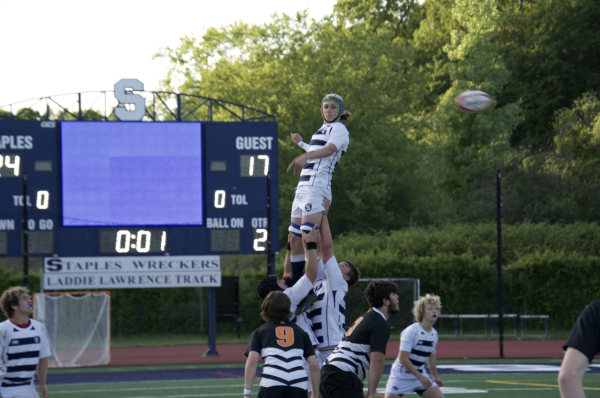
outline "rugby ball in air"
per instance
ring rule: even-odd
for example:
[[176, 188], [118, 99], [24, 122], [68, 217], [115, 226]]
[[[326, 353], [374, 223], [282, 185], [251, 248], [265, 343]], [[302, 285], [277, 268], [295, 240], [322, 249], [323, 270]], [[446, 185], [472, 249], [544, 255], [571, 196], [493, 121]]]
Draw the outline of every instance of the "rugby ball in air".
[[456, 106], [463, 111], [470, 113], [478, 113], [483, 111], [488, 108], [491, 104], [492, 100], [490, 96], [484, 92], [480, 91], [472, 90], [474, 91], [466, 91], [457, 96], [455, 102]]

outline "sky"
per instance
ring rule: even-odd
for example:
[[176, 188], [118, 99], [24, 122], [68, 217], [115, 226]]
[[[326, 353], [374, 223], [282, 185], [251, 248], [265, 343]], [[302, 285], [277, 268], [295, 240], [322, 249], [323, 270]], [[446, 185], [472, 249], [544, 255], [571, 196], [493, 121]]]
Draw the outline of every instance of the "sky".
[[37, 98], [77, 92], [113, 90], [116, 82], [124, 78], [133, 78], [141, 81], [146, 91], [157, 91], [160, 80], [166, 76], [169, 66], [166, 61], [152, 58], [161, 48], [178, 46], [180, 38], [186, 35], [200, 38], [208, 28], [228, 26], [237, 21], [253, 24], [267, 23], [275, 13], [293, 15], [298, 11], [307, 10], [312, 18], [319, 19], [331, 13], [336, 0], [304, 0], [300, 2], [275, 0], [210, 0], [172, 0], [159, 2], [154, 0], [76, 0], [27, 0], [0, 0], [0, 106]]

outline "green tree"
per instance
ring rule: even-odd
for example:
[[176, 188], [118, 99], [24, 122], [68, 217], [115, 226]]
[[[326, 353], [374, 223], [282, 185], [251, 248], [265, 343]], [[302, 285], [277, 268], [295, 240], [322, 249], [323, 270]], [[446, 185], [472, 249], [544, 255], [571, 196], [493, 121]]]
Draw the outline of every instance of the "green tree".
[[438, 99], [437, 106], [431, 117], [430, 134], [434, 136], [430, 141], [435, 143], [443, 157], [446, 173], [441, 173], [441, 183], [452, 195], [461, 209], [470, 204], [464, 202], [465, 196], [472, 189], [471, 184], [476, 183], [479, 175], [483, 172], [493, 178], [496, 169], [501, 163], [501, 159], [510, 149], [509, 136], [521, 120], [518, 103], [513, 103], [498, 107], [495, 99], [489, 109], [478, 114], [470, 114], [460, 111], [454, 104], [455, 97], [461, 92], [474, 89], [484, 91], [494, 98], [504, 89], [510, 73], [504, 64], [499, 52], [498, 33], [503, 21], [495, 0], [478, 1], [456, 0], [452, 9], [452, 18], [456, 27], [452, 29], [450, 42], [444, 49], [448, 55], [448, 71], [451, 85]]
[[570, 108], [565, 108], [558, 111], [555, 116], [555, 120], [553, 125], [555, 133], [554, 140], [557, 152], [568, 154], [571, 159], [577, 163], [576, 175], [580, 178], [598, 180], [600, 177], [598, 173], [600, 164], [600, 100], [597, 93], [586, 93], [581, 97], [577, 99]]
[[334, 7], [334, 14], [340, 23], [350, 24], [354, 26], [360, 26], [368, 31], [374, 32], [380, 29], [391, 30], [395, 30], [397, 36], [401, 36], [405, 38], [409, 38], [417, 27], [422, 17], [421, 11], [423, 7], [415, 0], [338, 0]]
[[37, 111], [32, 109], [26, 108], [25, 109], [21, 109], [17, 111], [13, 114], [16, 119], [25, 120], [42, 120], [43, 116]]
[[[502, 159], [503, 183], [503, 214], [506, 221], [512, 223], [518, 223], [528, 219], [534, 222], [570, 223], [581, 221], [600, 221], [600, 209], [595, 205], [600, 192], [600, 164], [599, 160], [600, 128], [600, 101], [596, 93], [587, 93], [575, 101], [570, 108], [558, 110], [552, 123], [554, 140], [542, 150], [523, 147], [514, 149]], [[470, 220], [479, 220], [486, 219], [484, 194], [487, 190], [488, 208], [493, 199], [494, 181], [488, 181], [487, 186], [471, 184], [469, 192], [466, 197], [470, 207]], [[494, 217], [488, 210], [487, 219]], [[475, 181], [484, 181], [481, 176]]]
[[[174, 66], [164, 83], [169, 89], [174, 76], [183, 81], [178, 91], [237, 102], [275, 114], [279, 124], [281, 220], [283, 237], [287, 228], [290, 208], [298, 178], [285, 172], [287, 164], [302, 151], [290, 141], [290, 133], [300, 133], [307, 140], [322, 122], [319, 113], [320, 99], [328, 92], [339, 92], [345, 99], [346, 107], [353, 115], [347, 124], [351, 134], [349, 150], [336, 170], [333, 186], [332, 226], [340, 230], [389, 229], [398, 228], [411, 223], [429, 223], [432, 217], [424, 203], [431, 205], [436, 195], [432, 194], [433, 186], [427, 175], [420, 173], [424, 150], [406, 135], [419, 127], [420, 120], [416, 119], [418, 99], [425, 94], [420, 75], [413, 65], [414, 52], [406, 40], [397, 36], [396, 25], [382, 26], [374, 31], [359, 23], [347, 24], [340, 20], [344, 15], [318, 22], [309, 20], [304, 13], [293, 17], [284, 15], [263, 26], [250, 26], [239, 23], [227, 28], [209, 30], [202, 39], [184, 38], [178, 48], [164, 50], [160, 55], [168, 57]], [[429, 209], [439, 208], [433, 204]]]
[[500, 52], [508, 68], [511, 72], [506, 87], [498, 97], [499, 104], [507, 104], [522, 100], [521, 106], [525, 119], [518, 127], [511, 137], [511, 144], [546, 145], [552, 142], [553, 135], [552, 122], [554, 114], [559, 109], [570, 106], [571, 102], [589, 90], [597, 90], [600, 85], [600, 52], [596, 49], [600, 48], [600, 3], [595, 0], [524, 0], [520, 1], [500, 0], [500, 7], [507, 21], [502, 27], [499, 38]]

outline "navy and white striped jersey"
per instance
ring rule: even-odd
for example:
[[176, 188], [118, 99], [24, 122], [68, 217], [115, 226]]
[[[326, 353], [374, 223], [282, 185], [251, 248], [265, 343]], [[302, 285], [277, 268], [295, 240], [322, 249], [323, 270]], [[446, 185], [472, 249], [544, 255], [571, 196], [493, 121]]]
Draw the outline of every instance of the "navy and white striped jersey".
[[335, 366], [344, 371], [353, 372], [361, 381], [368, 375], [370, 363], [370, 356], [371, 352], [381, 352], [385, 354], [387, 343], [390, 333], [390, 328], [386, 318], [382, 312], [375, 308], [371, 308], [368, 312], [363, 313], [354, 323], [340, 343], [327, 359], [326, 364]]
[[346, 310], [345, 297], [348, 291], [348, 284], [344, 279], [342, 272], [338, 265], [337, 259], [334, 256], [323, 265], [322, 260], [319, 260], [319, 268], [317, 277], [315, 281], [314, 288], [318, 301], [311, 307], [308, 317], [310, 320], [312, 329], [315, 334], [318, 341], [317, 348], [322, 348], [337, 345], [342, 339], [346, 332], [344, 328], [346, 319], [345, 314]]
[[25, 386], [33, 385], [33, 378], [40, 358], [50, 357], [51, 352], [44, 325], [36, 320], [30, 319], [30, 325], [24, 328], [15, 325], [9, 319], [0, 323], [0, 358], [2, 362], [1, 368], [3, 376], [0, 387], [5, 388]]
[[[294, 314], [298, 306], [301, 302], [309, 293], [313, 289], [313, 285], [306, 275], [303, 275], [294, 285], [284, 290], [284, 293], [290, 298], [291, 304], [290, 312]], [[317, 338], [310, 326], [307, 312], [298, 315], [294, 315], [290, 318], [290, 321], [296, 324], [307, 333], [313, 346], [316, 346], [318, 342]]]
[[[404, 351], [410, 353], [408, 358], [418, 371], [427, 377], [425, 366], [428, 358], [436, 352], [436, 347], [438, 340], [438, 333], [433, 327], [431, 332], [426, 332], [418, 323], [414, 323], [403, 330], [401, 333], [400, 351]], [[406, 378], [417, 378], [404, 367], [397, 357], [392, 367], [392, 371], [397, 377]]]
[[250, 350], [260, 353], [265, 363], [264, 364], [260, 383], [261, 387], [288, 386], [307, 389], [309, 379], [304, 364], [305, 359], [316, 354], [306, 332], [290, 321], [278, 323], [270, 322], [264, 324], [253, 332], [246, 354], [248, 357]]
[[331, 181], [334, 170], [343, 155], [347, 150], [349, 143], [349, 132], [343, 123], [339, 122], [324, 124], [312, 137], [307, 152], [312, 152], [322, 148], [329, 143], [334, 144], [337, 149], [332, 155], [318, 159], [311, 159], [307, 161], [302, 170], [299, 181], [298, 187], [304, 186], [308, 186], [331, 189]]

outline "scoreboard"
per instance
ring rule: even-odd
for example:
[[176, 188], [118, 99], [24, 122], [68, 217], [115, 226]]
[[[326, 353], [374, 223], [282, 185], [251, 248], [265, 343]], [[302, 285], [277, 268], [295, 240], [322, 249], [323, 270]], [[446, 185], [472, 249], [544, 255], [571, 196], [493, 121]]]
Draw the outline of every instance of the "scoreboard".
[[[271, 239], [271, 255], [278, 250], [278, 167], [277, 124], [273, 122], [228, 122], [40, 121], [0, 119], [0, 257], [15, 257], [23, 254], [22, 224], [23, 206], [27, 206], [28, 252], [30, 256], [76, 256], [208, 255], [266, 253]], [[27, 173], [27, 196], [23, 197], [22, 173]]]

